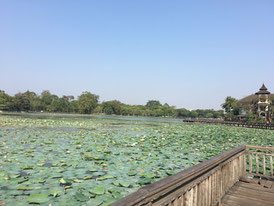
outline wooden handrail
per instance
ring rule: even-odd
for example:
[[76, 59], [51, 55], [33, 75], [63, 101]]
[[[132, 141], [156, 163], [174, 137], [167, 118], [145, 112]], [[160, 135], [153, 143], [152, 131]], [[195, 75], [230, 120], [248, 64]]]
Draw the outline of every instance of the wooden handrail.
[[265, 147], [257, 146], [247, 145], [246, 148], [251, 149], [256, 149], [269, 150], [274, 151], [274, 147]]
[[175, 190], [179, 187], [182, 187], [197, 179], [203, 175], [220, 166], [221, 164], [226, 162], [233, 157], [242, 152], [247, 148], [243, 145], [223, 153], [203, 162], [196, 165], [180, 172], [176, 174], [169, 176], [156, 182], [146, 186], [116, 202], [110, 206], [128, 206], [143, 205], [150, 202], [159, 197], [171, 191]]
[[253, 128], [262, 129], [267, 129], [274, 130], [274, 124], [272, 123], [266, 124], [268, 123], [254, 123], [238, 121], [232, 121], [214, 120], [210, 120], [206, 119], [206, 120], [193, 119], [189, 120], [190, 119], [185, 119], [184, 122], [188, 122], [193, 123], [197, 122], [198, 123], [215, 124], [232, 125], [232, 126], [243, 127]]

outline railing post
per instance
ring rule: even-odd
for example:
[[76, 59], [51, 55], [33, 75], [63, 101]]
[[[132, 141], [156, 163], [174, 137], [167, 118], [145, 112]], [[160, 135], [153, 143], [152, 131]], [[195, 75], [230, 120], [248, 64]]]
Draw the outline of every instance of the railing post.
[[249, 173], [252, 173], [252, 157], [251, 152], [248, 152], [249, 156]]
[[270, 175], [273, 176], [273, 159], [271, 155], [270, 158]]
[[243, 156], [243, 175], [242, 173], [244, 180], [247, 176], [246, 167], [247, 166], [246, 155], [246, 149], [245, 147], [245, 152]]
[[257, 153], [256, 152], [256, 157], [255, 155], [256, 161], [256, 173], [258, 176], [259, 172], [259, 157]]

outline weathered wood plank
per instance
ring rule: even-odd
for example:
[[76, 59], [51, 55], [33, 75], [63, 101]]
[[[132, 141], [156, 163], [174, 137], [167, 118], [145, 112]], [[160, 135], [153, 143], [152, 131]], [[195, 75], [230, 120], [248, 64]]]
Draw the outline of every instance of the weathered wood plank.
[[241, 182], [237, 182], [234, 186], [238, 186], [243, 187], [248, 189], [252, 189], [256, 191], [256, 189], [257, 191], [259, 186], [261, 192], [262, 191], [263, 191], [271, 193], [271, 196], [273, 192], [274, 194], [274, 191], [270, 190], [267, 188], [261, 187], [258, 185], [250, 183]]
[[184, 205], [189, 206], [193, 206], [193, 189], [191, 189], [191, 190], [185, 193], [184, 198]]
[[255, 157], [256, 159], [256, 173], [258, 176], [259, 172], [259, 158], [257, 153]]
[[266, 175], [266, 168], [265, 159], [265, 155], [263, 155], [263, 175]]
[[252, 173], [252, 155], [250, 151], [249, 154], [249, 172]]
[[212, 204], [212, 198], [211, 200], [212, 194], [212, 176], [209, 176], [208, 181], [208, 205], [211, 206]]
[[245, 199], [241, 197], [237, 197], [233, 195], [226, 195], [223, 199], [224, 204], [236, 206], [273, 206], [274, 204], [270, 202], [261, 201], [259, 200], [249, 199]]
[[271, 155], [270, 157], [270, 171], [272, 177], [273, 175], [273, 159]]
[[251, 149], [258, 149], [269, 150], [274, 151], [274, 148], [272, 147], [266, 147], [258, 146], [246, 145], [246, 148]]
[[269, 195], [271, 194], [265, 191], [249, 189], [244, 187], [234, 187], [226, 194], [235, 195], [239, 195], [243, 197], [243, 198], [260, 199], [258, 200], [263, 199], [265, 201], [270, 201], [274, 202], [274, 195]]
[[259, 181], [259, 185], [266, 188], [271, 188], [271, 187], [273, 183], [274, 182], [266, 179], [262, 179]]
[[193, 206], [197, 206], [197, 200], [198, 188], [196, 185], [193, 189]]

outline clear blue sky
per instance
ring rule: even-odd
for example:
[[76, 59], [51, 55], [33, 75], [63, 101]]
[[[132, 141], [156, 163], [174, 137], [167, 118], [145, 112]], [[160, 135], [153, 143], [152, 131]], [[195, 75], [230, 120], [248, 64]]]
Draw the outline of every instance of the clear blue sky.
[[100, 101], [104, 101], [116, 99], [129, 104], [144, 104], [150, 99], [156, 99], [174, 105], [178, 108], [184, 107], [188, 109], [207, 108], [219, 109], [226, 96], [241, 98], [257, 91], [263, 82], [273, 94], [274, 92], [274, 0], [236, 0], [218, 1], [202, 0], [198, 1], [130, 0], [97, 0], [92, 1], [76, 0], [72, 1], [64, 0], [0, 0], [0, 89], [12, 95], [18, 92], [29, 90], [40, 93], [44, 90], [49, 90], [56, 95], [73, 95], [78, 96], [84, 90], [100, 95]]

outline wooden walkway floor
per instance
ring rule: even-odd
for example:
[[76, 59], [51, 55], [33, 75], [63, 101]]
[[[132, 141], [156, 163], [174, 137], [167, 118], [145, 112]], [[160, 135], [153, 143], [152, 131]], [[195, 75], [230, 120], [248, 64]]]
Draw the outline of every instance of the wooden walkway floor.
[[224, 196], [222, 199], [222, 206], [274, 206], [274, 181], [265, 180], [253, 179], [252, 180], [244, 181], [240, 181], [235, 184]]

